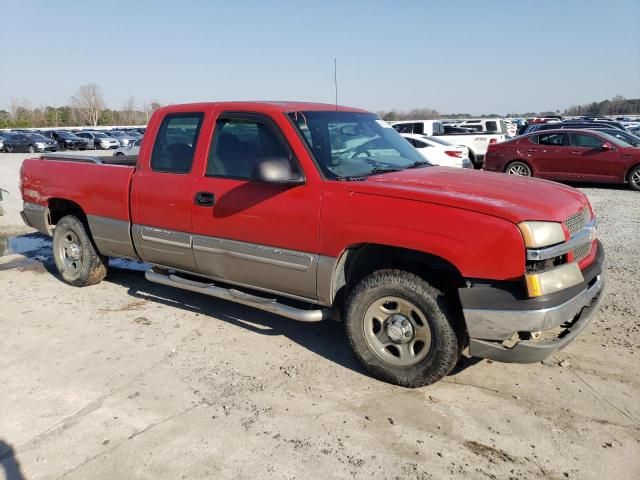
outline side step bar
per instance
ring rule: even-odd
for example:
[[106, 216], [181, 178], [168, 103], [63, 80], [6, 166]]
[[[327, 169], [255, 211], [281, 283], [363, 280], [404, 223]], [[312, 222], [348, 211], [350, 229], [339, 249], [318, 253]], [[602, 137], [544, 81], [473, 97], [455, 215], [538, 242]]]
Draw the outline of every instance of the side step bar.
[[250, 294], [231, 288], [225, 288], [219, 287], [211, 283], [207, 283], [190, 280], [180, 277], [174, 274], [168, 274], [160, 273], [154, 269], [146, 270], [145, 278], [151, 282], [183, 289], [242, 304], [283, 316], [297, 321], [306, 322], [318, 322], [330, 319], [334, 317], [333, 310], [329, 308], [325, 308], [310, 310], [301, 309], [280, 303], [275, 299], [261, 297]]

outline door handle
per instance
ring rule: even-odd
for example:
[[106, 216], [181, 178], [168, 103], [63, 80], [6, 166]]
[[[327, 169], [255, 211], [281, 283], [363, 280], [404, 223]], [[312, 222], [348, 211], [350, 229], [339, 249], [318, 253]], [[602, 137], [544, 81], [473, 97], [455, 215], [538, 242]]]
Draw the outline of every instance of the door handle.
[[194, 201], [195, 205], [202, 206], [213, 206], [215, 202], [215, 195], [210, 192], [198, 192], [195, 194]]
[[536, 153], [536, 150], [534, 149], [527, 149], [527, 151], [526, 149], [527, 153]]
[[581, 152], [579, 151], [571, 151], [570, 154], [573, 155], [581, 155]]

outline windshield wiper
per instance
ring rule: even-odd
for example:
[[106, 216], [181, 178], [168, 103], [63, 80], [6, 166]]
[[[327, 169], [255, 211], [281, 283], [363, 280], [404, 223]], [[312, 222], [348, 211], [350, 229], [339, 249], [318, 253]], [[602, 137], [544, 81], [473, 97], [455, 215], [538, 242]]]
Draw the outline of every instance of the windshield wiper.
[[396, 172], [403, 170], [402, 168], [386, 167], [374, 167], [367, 175], [383, 173]]
[[417, 161], [407, 167], [406, 168], [408, 169], [419, 168], [427, 166], [431, 166], [434, 165], [427, 161]]

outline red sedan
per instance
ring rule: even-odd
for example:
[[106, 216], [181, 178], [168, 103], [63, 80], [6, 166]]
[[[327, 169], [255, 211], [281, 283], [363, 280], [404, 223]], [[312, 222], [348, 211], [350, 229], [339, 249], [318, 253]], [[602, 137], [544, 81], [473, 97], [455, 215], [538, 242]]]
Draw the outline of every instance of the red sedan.
[[548, 130], [521, 136], [505, 142], [489, 145], [485, 158], [484, 170], [499, 172], [522, 176], [532, 176], [551, 180], [619, 183], [626, 183], [635, 190], [640, 190], [640, 148], [632, 146], [621, 140], [596, 130], [572, 129]]

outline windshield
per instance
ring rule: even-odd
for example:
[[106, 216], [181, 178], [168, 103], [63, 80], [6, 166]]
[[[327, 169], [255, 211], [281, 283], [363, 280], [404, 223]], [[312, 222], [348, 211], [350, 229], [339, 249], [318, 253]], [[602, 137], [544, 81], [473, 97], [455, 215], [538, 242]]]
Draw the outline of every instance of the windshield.
[[68, 132], [64, 131], [61, 131], [57, 134], [61, 137], [67, 139], [73, 139], [77, 138], [76, 136]]
[[49, 141], [50, 139], [40, 134], [32, 134], [31, 137], [33, 140], [44, 141]]
[[107, 135], [106, 135], [102, 133], [97, 132], [92, 135], [96, 138], [108, 138]]
[[289, 117], [300, 132], [311, 150], [322, 171], [330, 178], [340, 178], [364, 176], [374, 173], [399, 170], [418, 165], [428, 164], [422, 156], [401, 136], [389, 125], [374, 114], [367, 113], [336, 111], [300, 111], [288, 113]]
[[616, 137], [604, 132], [601, 132], [601, 135], [606, 138], [609, 142], [615, 145], [622, 147], [628, 147], [633, 146], [629, 142], [620, 138]]

